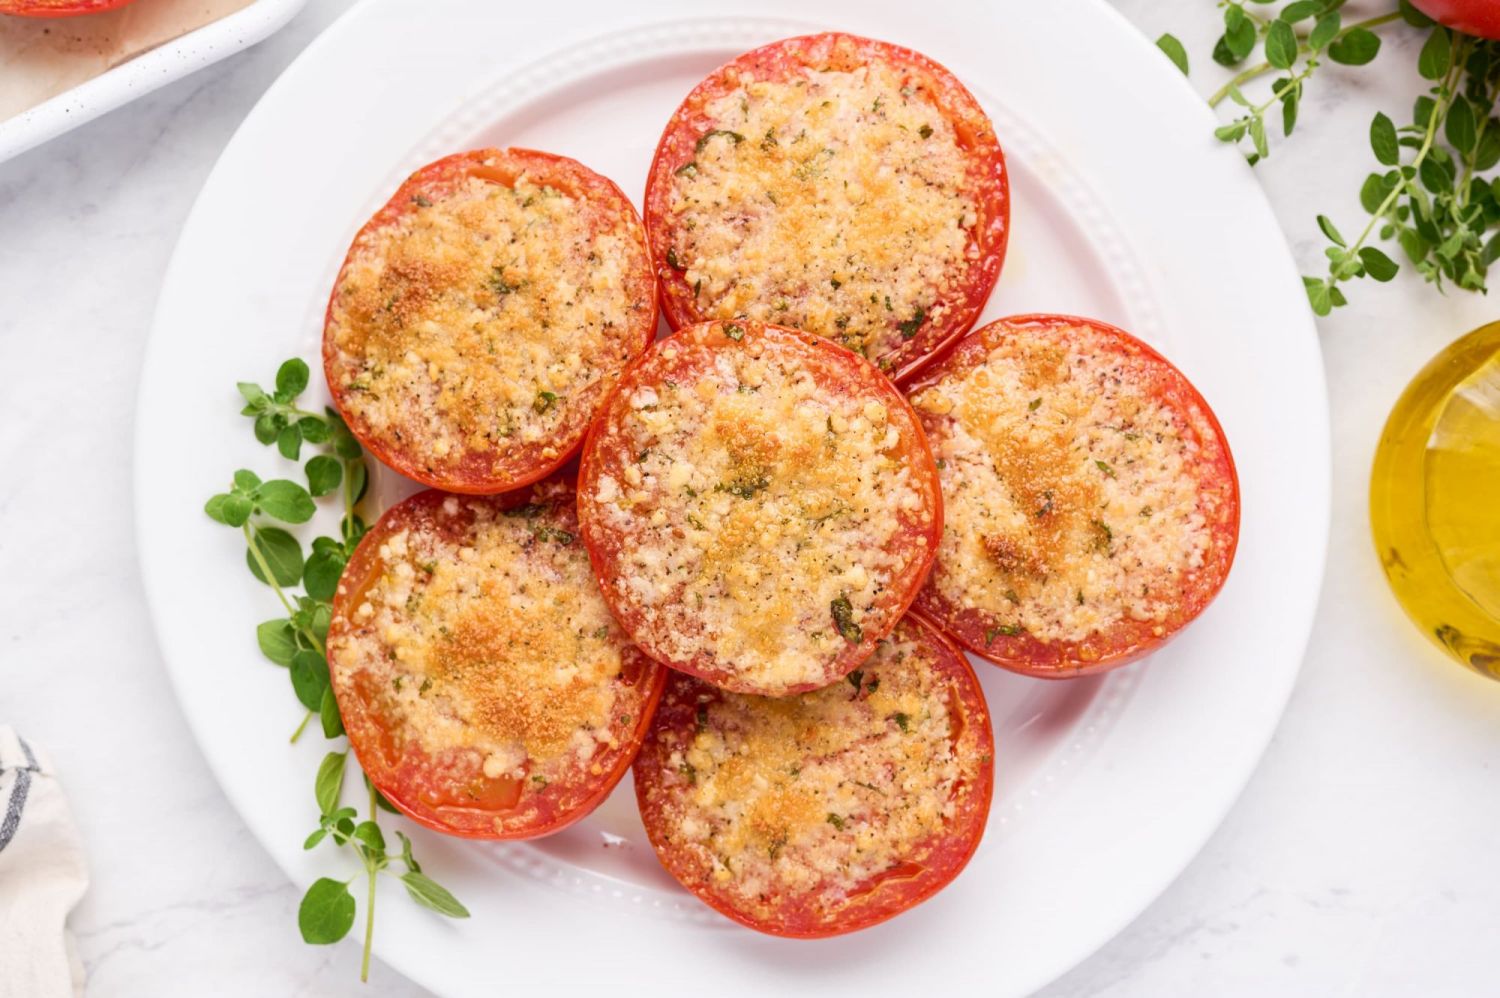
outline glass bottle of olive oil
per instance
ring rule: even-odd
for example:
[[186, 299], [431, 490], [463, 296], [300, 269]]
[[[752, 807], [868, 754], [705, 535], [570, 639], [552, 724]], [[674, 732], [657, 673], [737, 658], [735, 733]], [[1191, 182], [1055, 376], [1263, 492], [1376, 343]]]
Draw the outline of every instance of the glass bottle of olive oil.
[[1376, 547], [1391, 586], [1408, 615], [1448, 652], [1479, 673], [1500, 680], [1500, 321], [1470, 332], [1436, 356], [1410, 383], [1389, 416], [1376, 453], [1371, 481], [1371, 518]]

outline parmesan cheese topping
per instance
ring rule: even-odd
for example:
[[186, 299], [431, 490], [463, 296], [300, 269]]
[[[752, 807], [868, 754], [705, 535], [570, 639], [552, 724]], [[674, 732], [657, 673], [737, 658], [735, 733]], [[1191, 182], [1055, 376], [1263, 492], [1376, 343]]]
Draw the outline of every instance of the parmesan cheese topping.
[[501, 512], [494, 500], [448, 497], [432, 514], [383, 540], [378, 575], [353, 610], [347, 639], [330, 649], [341, 694], [358, 682], [380, 691], [381, 707], [399, 744], [409, 738], [431, 757], [454, 752], [469, 757], [488, 779], [524, 779], [536, 790], [569, 767], [587, 763], [602, 748], [617, 745], [610, 728], [625, 639], [605, 607], [570, 519], [545, 501]]
[[942, 321], [968, 267], [978, 259], [976, 202], [965, 154], [951, 125], [926, 90], [885, 63], [875, 62], [850, 72], [805, 70], [787, 82], [759, 81], [742, 72], [734, 89], [705, 107], [713, 128], [700, 139], [693, 163], [676, 170], [671, 206], [671, 264], [684, 270], [701, 315], [716, 318], [743, 316], [808, 330], [834, 339], [879, 362], [927, 323]]
[[808, 364], [809, 346], [768, 342], [752, 332], [741, 348], [716, 349], [678, 337], [664, 342], [619, 397], [624, 416], [613, 424], [608, 446], [629, 456], [620, 472], [601, 474], [594, 489], [607, 527], [626, 539], [613, 589], [640, 615], [633, 635], [648, 653], [667, 661], [688, 662], [703, 655], [757, 692], [777, 692], [803, 684], [828, 682], [829, 663], [868, 629], [876, 637], [895, 622], [887, 590], [906, 586], [931, 549], [899, 534], [932, 526], [937, 494], [909, 456], [919, 429], [894, 394], [880, 398], [849, 383], [826, 387], [827, 373]]
[[393, 224], [361, 236], [341, 274], [330, 315], [329, 334], [339, 359], [337, 381], [348, 416], [437, 468], [456, 466], [468, 452], [485, 455], [498, 470], [508, 450], [521, 445], [540, 446], [543, 459], [557, 457], [572, 441], [549, 440], [592, 414], [573, 412], [572, 405], [610, 387], [644, 336], [630, 331], [651, 302], [635, 299], [630, 273], [646, 266], [634, 219], [615, 204], [571, 196], [522, 176], [512, 188], [474, 176], [464, 177], [450, 194], [415, 197], [416, 206]]
[[1042, 329], [1011, 326], [981, 364], [917, 392], [913, 399], [938, 457], [947, 521], [930, 585], [956, 608], [978, 608], [1003, 623], [990, 633], [1027, 634], [1044, 641], [1078, 641], [1121, 620], [1162, 624], [1176, 607], [1184, 575], [1202, 567], [1213, 538], [1203, 508], [1218, 497], [1205, 495], [1196, 473], [1203, 456], [1184, 416], [1154, 399], [1150, 372], [1142, 361], [1122, 356], [1113, 337], [1092, 328]]
[[679, 683], [668, 688], [689, 696], [704, 690], [696, 731], [666, 731], [654, 750], [666, 755], [660, 785], [646, 788], [662, 802], [665, 834], [675, 846], [690, 850], [710, 887], [750, 913], [768, 911], [770, 895], [819, 895], [817, 908], [832, 910], [874, 878], [904, 863], [921, 863], [932, 840], [951, 826], [965, 795], [976, 793], [979, 770], [992, 747], [982, 742], [977, 724], [955, 725], [952, 680], [935, 669], [933, 646], [913, 639], [915, 629], [904, 624], [848, 681], [790, 698], [775, 699], [714, 692], [698, 684]]

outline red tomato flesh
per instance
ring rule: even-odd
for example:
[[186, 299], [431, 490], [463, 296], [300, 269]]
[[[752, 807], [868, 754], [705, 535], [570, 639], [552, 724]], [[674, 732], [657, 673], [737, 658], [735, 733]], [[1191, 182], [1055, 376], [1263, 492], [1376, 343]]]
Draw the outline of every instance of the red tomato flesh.
[[32, 18], [63, 18], [98, 13], [123, 7], [134, 0], [0, 0], [0, 13]]

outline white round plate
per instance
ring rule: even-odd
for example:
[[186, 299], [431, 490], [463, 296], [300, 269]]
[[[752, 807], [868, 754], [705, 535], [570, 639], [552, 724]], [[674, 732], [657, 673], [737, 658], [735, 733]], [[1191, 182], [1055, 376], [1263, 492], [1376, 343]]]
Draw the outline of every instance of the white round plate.
[[[297, 883], [355, 872], [330, 846], [304, 853], [300, 845], [317, 820], [311, 778], [325, 746], [315, 730], [290, 748], [286, 737], [301, 715], [282, 671], [259, 658], [252, 630], [277, 610], [273, 596], [244, 570], [242, 537], [207, 520], [200, 508], [238, 466], [283, 476], [294, 469], [253, 440], [233, 384], [269, 380], [284, 357], [316, 358], [326, 293], [352, 234], [406, 173], [441, 154], [486, 144], [524, 145], [574, 156], [639, 194], [661, 125], [697, 79], [735, 54], [775, 38], [833, 27], [902, 43], [937, 58], [966, 82], [993, 116], [1012, 171], [1014, 215], [1009, 258], [984, 318], [1036, 310], [1093, 315], [1132, 330], [1171, 356], [1199, 386], [1225, 425], [1243, 479], [1243, 544], [1224, 594], [1184, 635], [1147, 661], [1096, 680], [1047, 684], [979, 665], [996, 722], [998, 790], [986, 840], [967, 871], [936, 899], [889, 923], [855, 935], [811, 944], [759, 936], [709, 912], [665, 876], [644, 839], [627, 782], [595, 815], [552, 839], [519, 845], [470, 844], [410, 828], [425, 866], [471, 908], [473, 919], [453, 923], [416, 908], [386, 882], [374, 945], [381, 959], [441, 995], [531, 994], [563, 984], [568, 992], [655, 993], [663, 983], [691, 984], [716, 994], [929, 992], [941, 985], [983, 985], [986, 995], [1024, 994], [1062, 973], [1126, 925], [1182, 870], [1229, 808], [1268, 742], [1299, 668], [1318, 593], [1326, 539], [1329, 464], [1326, 403], [1315, 331], [1283, 239], [1247, 167], [1211, 137], [1213, 118], [1163, 56], [1099, 0], [1046, 2], [762, 0], [505, 4], [452, 0], [368, 0], [319, 38], [269, 91], [226, 149], [187, 222], [165, 283], [140, 388], [136, 494], [142, 567], [163, 652], [185, 712], [215, 773], [256, 837]], [[383, 497], [406, 487], [385, 475]]]

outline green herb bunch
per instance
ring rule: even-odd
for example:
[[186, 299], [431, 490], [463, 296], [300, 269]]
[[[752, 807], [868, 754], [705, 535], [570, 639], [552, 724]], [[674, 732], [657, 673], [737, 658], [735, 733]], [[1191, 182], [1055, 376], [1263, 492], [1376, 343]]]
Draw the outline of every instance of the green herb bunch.
[[[300, 461], [304, 443], [320, 449], [302, 467], [307, 485], [284, 479], [264, 480], [244, 468], [234, 473], [228, 491], [210, 497], [204, 508], [209, 517], [244, 533], [248, 571], [274, 591], [285, 614], [257, 626], [257, 642], [266, 659], [288, 670], [292, 691], [305, 712], [290, 741], [296, 742], [315, 715], [328, 740], [345, 735], [330, 680], [325, 648], [334, 595], [345, 567], [368, 527], [357, 511], [368, 487], [368, 472], [360, 444], [332, 408], [320, 414], [299, 408], [296, 401], [309, 384], [309, 365], [295, 357], [279, 366], [273, 392], [249, 382], [237, 385], [245, 403], [241, 414], [254, 419], [254, 436], [292, 462]], [[357, 808], [341, 805], [348, 749], [326, 753], [315, 778], [315, 799], [321, 816], [303, 846], [310, 850], [325, 840], [351, 850], [364, 868], [368, 886], [361, 980], [368, 980], [378, 875], [383, 872], [399, 877], [412, 900], [447, 917], [464, 918], [470, 913], [449, 892], [423, 873], [408, 838], [397, 830], [400, 852], [388, 852], [378, 813], [396, 810], [365, 777], [369, 817], [359, 821]], [[331, 944], [345, 938], [354, 924], [357, 906], [348, 881], [324, 877], [311, 884], [299, 906], [298, 923], [303, 939], [310, 944]], [[338, 537], [315, 536], [309, 552], [285, 526], [305, 525], [317, 513], [317, 499], [337, 495], [343, 507]]]
[[[1359, 201], [1369, 217], [1354, 239], [1347, 239], [1328, 215], [1318, 214], [1317, 222], [1326, 239], [1327, 273], [1303, 278], [1311, 306], [1320, 317], [1348, 301], [1340, 285], [1357, 277], [1389, 282], [1401, 268], [1375, 241], [1394, 241], [1409, 263], [1441, 292], [1446, 284], [1484, 293], [1487, 269], [1500, 255], [1500, 178], [1485, 175], [1500, 162], [1500, 123], [1493, 111], [1500, 89], [1500, 43], [1462, 35], [1436, 23], [1404, 0], [1386, 13], [1345, 24], [1341, 10], [1346, 0], [1297, 0], [1273, 10], [1276, 0], [1220, 0], [1225, 26], [1212, 51], [1214, 61], [1228, 68], [1243, 67], [1208, 99], [1215, 108], [1228, 101], [1240, 109], [1237, 117], [1214, 132], [1220, 140], [1244, 147], [1251, 166], [1271, 155], [1269, 116], [1279, 116], [1282, 136], [1293, 134], [1304, 89], [1325, 60], [1354, 67], [1371, 63], [1381, 51], [1381, 30], [1421, 29], [1427, 33], [1416, 67], [1431, 87], [1416, 98], [1409, 122], [1398, 126], [1392, 116], [1377, 112], [1369, 128], [1369, 140], [1377, 168], [1363, 180]], [[1188, 54], [1179, 39], [1165, 33], [1156, 43], [1185, 74], [1189, 69]], [[1273, 72], [1278, 74], [1262, 97], [1251, 97], [1241, 87]]]

